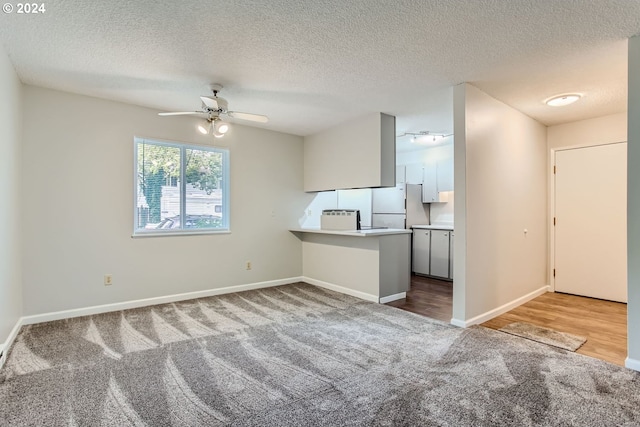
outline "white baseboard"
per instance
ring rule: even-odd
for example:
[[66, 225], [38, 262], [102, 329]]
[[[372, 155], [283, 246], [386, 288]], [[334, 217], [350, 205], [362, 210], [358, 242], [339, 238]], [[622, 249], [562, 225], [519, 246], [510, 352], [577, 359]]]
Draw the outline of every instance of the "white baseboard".
[[0, 357], [0, 367], [1, 369], [6, 360], [8, 351], [11, 347], [17, 336], [19, 331], [23, 324], [23, 319], [21, 316], [17, 321], [10, 333], [7, 339], [4, 343], [0, 345], [0, 351], [2, 354]]
[[549, 286], [545, 285], [538, 289], [501, 306], [465, 321], [463, 320], [452, 318], [450, 322], [452, 325], [464, 328], [482, 323], [509, 311], [549, 291]]
[[218, 295], [284, 285], [303, 281], [303, 277], [294, 277], [290, 278], [226, 287], [171, 295], [102, 305], [27, 316], [21, 319], [23, 325], [39, 323], [70, 318], [97, 314], [147, 306], [174, 302]]
[[379, 297], [377, 296], [354, 290], [330, 283], [310, 278], [305, 276], [301, 278], [301, 281], [320, 287], [335, 291], [341, 293], [356, 297], [367, 301], [379, 303]]
[[386, 303], [406, 298], [406, 292], [402, 292], [400, 293], [399, 293], [380, 298], [379, 301], [380, 304], [386, 304]]
[[467, 327], [465, 322], [461, 320], [453, 318], [449, 321], [451, 325], [463, 328]]
[[640, 360], [634, 359], [627, 357], [625, 360], [625, 367], [636, 371], [640, 371]]

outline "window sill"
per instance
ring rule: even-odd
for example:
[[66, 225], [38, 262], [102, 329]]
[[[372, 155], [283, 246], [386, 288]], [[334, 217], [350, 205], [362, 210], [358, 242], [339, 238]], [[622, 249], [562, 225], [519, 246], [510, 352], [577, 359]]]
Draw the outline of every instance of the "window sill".
[[168, 231], [160, 232], [154, 231], [133, 233], [131, 237], [134, 238], [161, 237], [178, 236], [191, 236], [206, 235], [227, 234], [231, 234], [231, 232], [228, 228], [224, 230], [212, 230], [190, 231]]

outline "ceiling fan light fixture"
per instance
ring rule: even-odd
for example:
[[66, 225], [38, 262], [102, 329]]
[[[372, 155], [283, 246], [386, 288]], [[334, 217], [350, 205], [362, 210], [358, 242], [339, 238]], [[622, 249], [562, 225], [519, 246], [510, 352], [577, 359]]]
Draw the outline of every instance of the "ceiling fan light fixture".
[[205, 121], [203, 122], [202, 122], [197, 125], [197, 129], [201, 134], [206, 135], [209, 133], [211, 127], [209, 121]]
[[574, 93], [572, 94], [568, 94], [558, 95], [550, 98], [545, 101], [546, 104], [550, 106], [557, 107], [569, 105], [579, 100], [583, 95]]
[[229, 123], [226, 122], [221, 120], [217, 120], [215, 123], [214, 128], [215, 131], [220, 134], [223, 135], [229, 131], [230, 127]]
[[228, 132], [231, 126], [229, 122], [222, 120], [220, 116], [223, 115], [232, 119], [237, 119], [260, 123], [268, 123], [268, 117], [263, 115], [233, 111], [229, 111], [227, 100], [218, 97], [218, 92], [222, 89], [222, 85], [218, 84], [212, 84], [209, 89], [213, 92], [213, 96], [209, 95], [200, 97], [202, 105], [201, 110], [195, 111], [169, 112], [161, 112], [157, 115], [164, 116], [195, 115], [203, 115], [207, 118], [203, 122], [196, 125], [196, 129], [203, 135], [211, 134], [218, 138], [220, 138]]

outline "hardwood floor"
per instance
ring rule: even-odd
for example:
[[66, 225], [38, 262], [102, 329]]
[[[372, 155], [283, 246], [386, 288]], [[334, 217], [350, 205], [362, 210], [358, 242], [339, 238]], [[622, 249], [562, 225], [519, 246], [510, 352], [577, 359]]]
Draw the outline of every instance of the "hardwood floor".
[[452, 305], [453, 287], [452, 282], [446, 281], [414, 275], [412, 275], [411, 282], [411, 287], [407, 294], [406, 299], [394, 301], [387, 304], [395, 307], [449, 323], [452, 317]]
[[512, 310], [482, 324], [482, 326], [498, 329], [512, 322], [522, 321], [556, 330], [586, 337], [588, 341], [575, 352], [623, 366], [627, 353], [627, 304], [613, 302], [566, 294], [550, 292], [542, 295]]
[[[512, 310], [482, 324], [482, 326], [498, 329], [512, 322], [522, 321], [556, 330], [586, 337], [588, 341], [575, 352], [623, 366], [627, 353], [627, 304], [559, 293], [546, 293]], [[449, 323], [452, 316], [452, 302], [453, 288], [451, 282], [412, 275], [411, 286], [406, 299], [394, 301], [386, 304], [405, 310]]]

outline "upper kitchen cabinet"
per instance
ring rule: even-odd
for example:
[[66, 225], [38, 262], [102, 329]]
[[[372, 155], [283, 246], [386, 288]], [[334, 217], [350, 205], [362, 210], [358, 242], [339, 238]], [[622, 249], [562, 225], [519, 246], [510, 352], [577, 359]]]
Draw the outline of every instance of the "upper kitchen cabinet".
[[304, 191], [311, 192], [342, 189], [376, 187], [392, 187], [396, 186], [395, 117], [382, 113], [374, 113], [304, 138]]
[[405, 167], [405, 175], [407, 184], [423, 184], [423, 164], [419, 163], [414, 163], [412, 164], [407, 164]]
[[427, 203], [438, 202], [437, 174], [437, 168], [435, 164], [425, 165], [423, 169], [422, 196], [422, 202]]
[[423, 169], [423, 203], [433, 203], [440, 202], [440, 192], [454, 191], [453, 172], [453, 158], [438, 160], [437, 163], [426, 164]]

